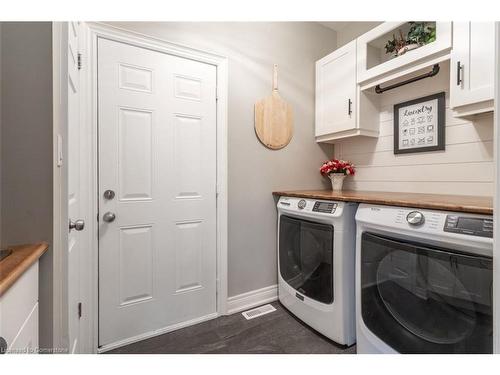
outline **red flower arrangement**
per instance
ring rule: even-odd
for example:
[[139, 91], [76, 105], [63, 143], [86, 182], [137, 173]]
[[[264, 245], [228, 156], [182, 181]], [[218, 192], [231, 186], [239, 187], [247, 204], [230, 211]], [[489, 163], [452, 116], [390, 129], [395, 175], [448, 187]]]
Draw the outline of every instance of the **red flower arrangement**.
[[335, 159], [331, 159], [323, 163], [322, 167], [320, 169], [320, 173], [324, 176], [329, 176], [330, 174], [337, 173], [347, 175], [355, 175], [355, 167], [351, 162], [342, 160]]

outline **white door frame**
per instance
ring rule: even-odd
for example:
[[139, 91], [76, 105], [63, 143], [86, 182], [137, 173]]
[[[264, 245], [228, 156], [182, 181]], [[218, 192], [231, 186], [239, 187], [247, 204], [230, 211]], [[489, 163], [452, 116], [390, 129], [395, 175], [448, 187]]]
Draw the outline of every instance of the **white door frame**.
[[493, 334], [494, 341], [493, 344], [495, 354], [500, 353], [500, 262], [500, 194], [499, 190], [500, 182], [500, 74], [499, 70], [500, 62], [500, 22], [495, 22], [495, 75], [494, 106], [494, 155], [495, 167], [494, 200], [494, 237], [493, 260]]
[[[53, 102], [53, 240], [53, 312], [52, 316], [53, 328], [53, 341], [52, 345], [55, 353], [70, 352], [68, 324], [69, 301], [68, 290], [69, 277], [68, 272], [68, 246], [67, 242], [68, 224], [68, 172], [67, 168], [68, 118], [68, 28], [72, 26], [67, 22], [52, 22]], [[93, 333], [90, 329], [91, 320], [83, 319], [80, 324], [84, 332], [81, 342], [81, 350], [90, 351]], [[79, 117], [80, 125], [87, 128], [83, 130], [89, 134], [81, 142], [82, 148], [81, 152], [85, 154], [89, 152], [90, 140], [90, 130], [85, 119], [85, 114], [82, 110]], [[80, 280], [84, 282], [83, 288], [89, 287], [91, 269], [88, 261], [80, 264], [83, 275]], [[79, 97], [81, 107], [85, 104], [84, 88], [85, 82], [81, 82], [82, 93]], [[90, 234], [87, 229], [78, 235], [87, 237], [86, 243], [90, 243]], [[86, 300], [87, 294], [80, 296], [85, 305], [90, 305], [91, 301]], [[84, 311], [91, 307], [85, 306]], [[90, 206], [89, 200], [86, 206]]]
[[67, 224], [66, 219], [67, 215], [63, 205], [67, 205], [67, 183], [62, 183], [67, 178], [60, 164], [62, 133], [67, 134], [67, 84], [65, 78], [67, 74], [67, 48], [63, 48], [67, 43], [62, 23], [54, 22], [52, 29], [53, 69], [53, 213], [54, 217], [53, 226], [53, 348], [68, 349], [68, 343], [67, 339], [68, 331], [66, 314], [68, 303], [65, 293], [65, 287], [67, 287], [67, 267], [65, 267], [66, 255], [63, 248], [64, 244], [62, 236]]
[[[216, 66], [217, 74], [216, 128], [217, 156], [217, 201], [216, 205], [217, 245], [217, 316], [227, 314], [227, 147], [227, 109], [228, 87], [228, 59], [223, 56], [195, 49], [138, 33], [100, 23], [84, 23], [82, 62], [85, 68], [81, 76], [83, 101], [82, 109], [91, 129], [91, 172], [89, 189], [92, 200], [89, 209], [89, 218], [96, 218], [87, 224], [86, 228], [91, 236], [91, 247], [88, 251], [92, 267], [90, 278], [92, 282], [89, 310], [93, 353], [110, 350], [111, 348], [98, 348], [98, 227], [97, 223], [98, 207], [98, 177], [97, 136], [98, 132], [97, 91], [97, 38], [104, 38], [172, 55], [210, 64]], [[54, 347], [60, 345], [68, 334], [60, 319], [68, 304], [60, 295], [64, 277], [67, 272], [63, 267], [61, 251], [54, 251], [54, 264], [58, 266], [54, 270]], [[67, 229], [67, 224], [60, 215], [60, 188], [64, 185], [63, 176], [56, 176], [54, 182], [55, 198], [54, 225], [58, 232]], [[54, 65], [57, 61], [58, 68], [54, 70], [54, 85], [58, 84], [64, 73], [64, 68], [60, 66], [59, 57], [54, 55]], [[64, 99], [57, 96], [57, 112], [65, 105]], [[54, 249], [61, 248], [60, 237], [54, 237]], [[58, 131], [60, 125], [54, 120], [54, 130]], [[153, 336], [165, 332], [154, 332], [148, 336]], [[57, 158], [56, 150], [53, 157]], [[61, 52], [54, 50], [54, 54]]]

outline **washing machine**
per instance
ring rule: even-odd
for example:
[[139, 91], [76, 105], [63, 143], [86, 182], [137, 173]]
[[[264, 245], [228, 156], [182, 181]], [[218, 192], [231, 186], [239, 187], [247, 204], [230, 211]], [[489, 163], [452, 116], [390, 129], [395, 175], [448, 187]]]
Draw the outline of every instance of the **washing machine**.
[[355, 275], [355, 221], [356, 203], [331, 201], [290, 197], [281, 197], [278, 202], [278, 288], [280, 302], [293, 314], [312, 328], [339, 344], [349, 346], [355, 343]]
[[493, 295], [493, 216], [407, 208], [361, 204], [357, 210], [356, 287], [357, 353], [493, 353], [493, 321], [492, 317]]

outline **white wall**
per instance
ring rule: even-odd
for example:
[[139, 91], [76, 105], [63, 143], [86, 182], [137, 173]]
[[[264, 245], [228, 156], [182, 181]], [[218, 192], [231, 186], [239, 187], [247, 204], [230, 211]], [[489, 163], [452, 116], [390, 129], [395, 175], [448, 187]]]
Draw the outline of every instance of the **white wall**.
[[[494, 191], [493, 120], [492, 114], [478, 116], [472, 120], [455, 118], [449, 108], [449, 63], [442, 63], [440, 72], [436, 77], [427, 79], [384, 93], [380, 95], [380, 135], [377, 139], [360, 137], [339, 141], [335, 146], [335, 156], [352, 161], [357, 167], [357, 175], [346, 180], [346, 189], [410, 192], [468, 195], [481, 195], [492, 196]], [[393, 106], [398, 103], [436, 93], [446, 91], [446, 151], [393, 155]], [[358, 36], [367, 31], [364, 26], [357, 31], [351, 28], [345, 36], [342, 31], [338, 32], [339, 39], [348, 42], [350, 37]]]
[[[232, 296], [276, 284], [277, 280], [276, 245], [276, 207], [271, 192], [278, 189], [322, 188], [327, 186], [318, 173], [321, 162], [333, 154], [332, 146], [318, 146], [314, 139], [314, 65], [315, 61], [336, 48], [336, 33], [316, 23], [149, 23], [113, 23], [118, 26], [178, 43], [224, 55], [229, 58], [229, 158], [229, 236], [228, 240], [229, 254], [229, 277], [228, 294]], [[272, 66], [275, 62], [279, 67], [279, 87], [281, 95], [292, 104], [295, 117], [295, 134], [290, 144], [282, 150], [272, 151], [261, 145], [255, 135], [253, 118], [255, 101], [271, 93]]]
[[[2, 105], [1, 171], [2, 199], [1, 215], [2, 221], [2, 244], [7, 245], [45, 241], [52, 242], [52, 89], [52, 26], [50, 22], [31, 22], [15, 23], [7, 22], [2, 24], [2, 61], [1, 65], [2, 73], [1, 99]], [[41, 347], [51, 347], [52, 340], [52, 248], [40, 260], [40, 281], [39, 294], [40, 328], [39, 335]]]

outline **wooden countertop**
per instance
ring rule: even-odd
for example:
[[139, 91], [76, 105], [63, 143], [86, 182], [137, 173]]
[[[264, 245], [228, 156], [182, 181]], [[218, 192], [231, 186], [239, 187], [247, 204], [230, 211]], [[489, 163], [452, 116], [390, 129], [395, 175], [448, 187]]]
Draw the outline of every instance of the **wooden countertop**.
[[364, 203], [395, 206], [420, 208], [460, 212], [493, 215], [493, 197], [450, 195], [411, 193], [385, 192], [371, 191], [348, 191], [334, 192], [330, 190], [300, 190], [298, 191], [275, 191], [272, 195], [281, 196], [299, 197], [316, 199], [346, 201]]
[[7, 247], [13, 250], [13, 253], [0, 261], [0, 296], [4, 294], [23, 274], [34, 263], [48, 250], [48, 243], [41, 242], [43, 243], [20, 245]]

